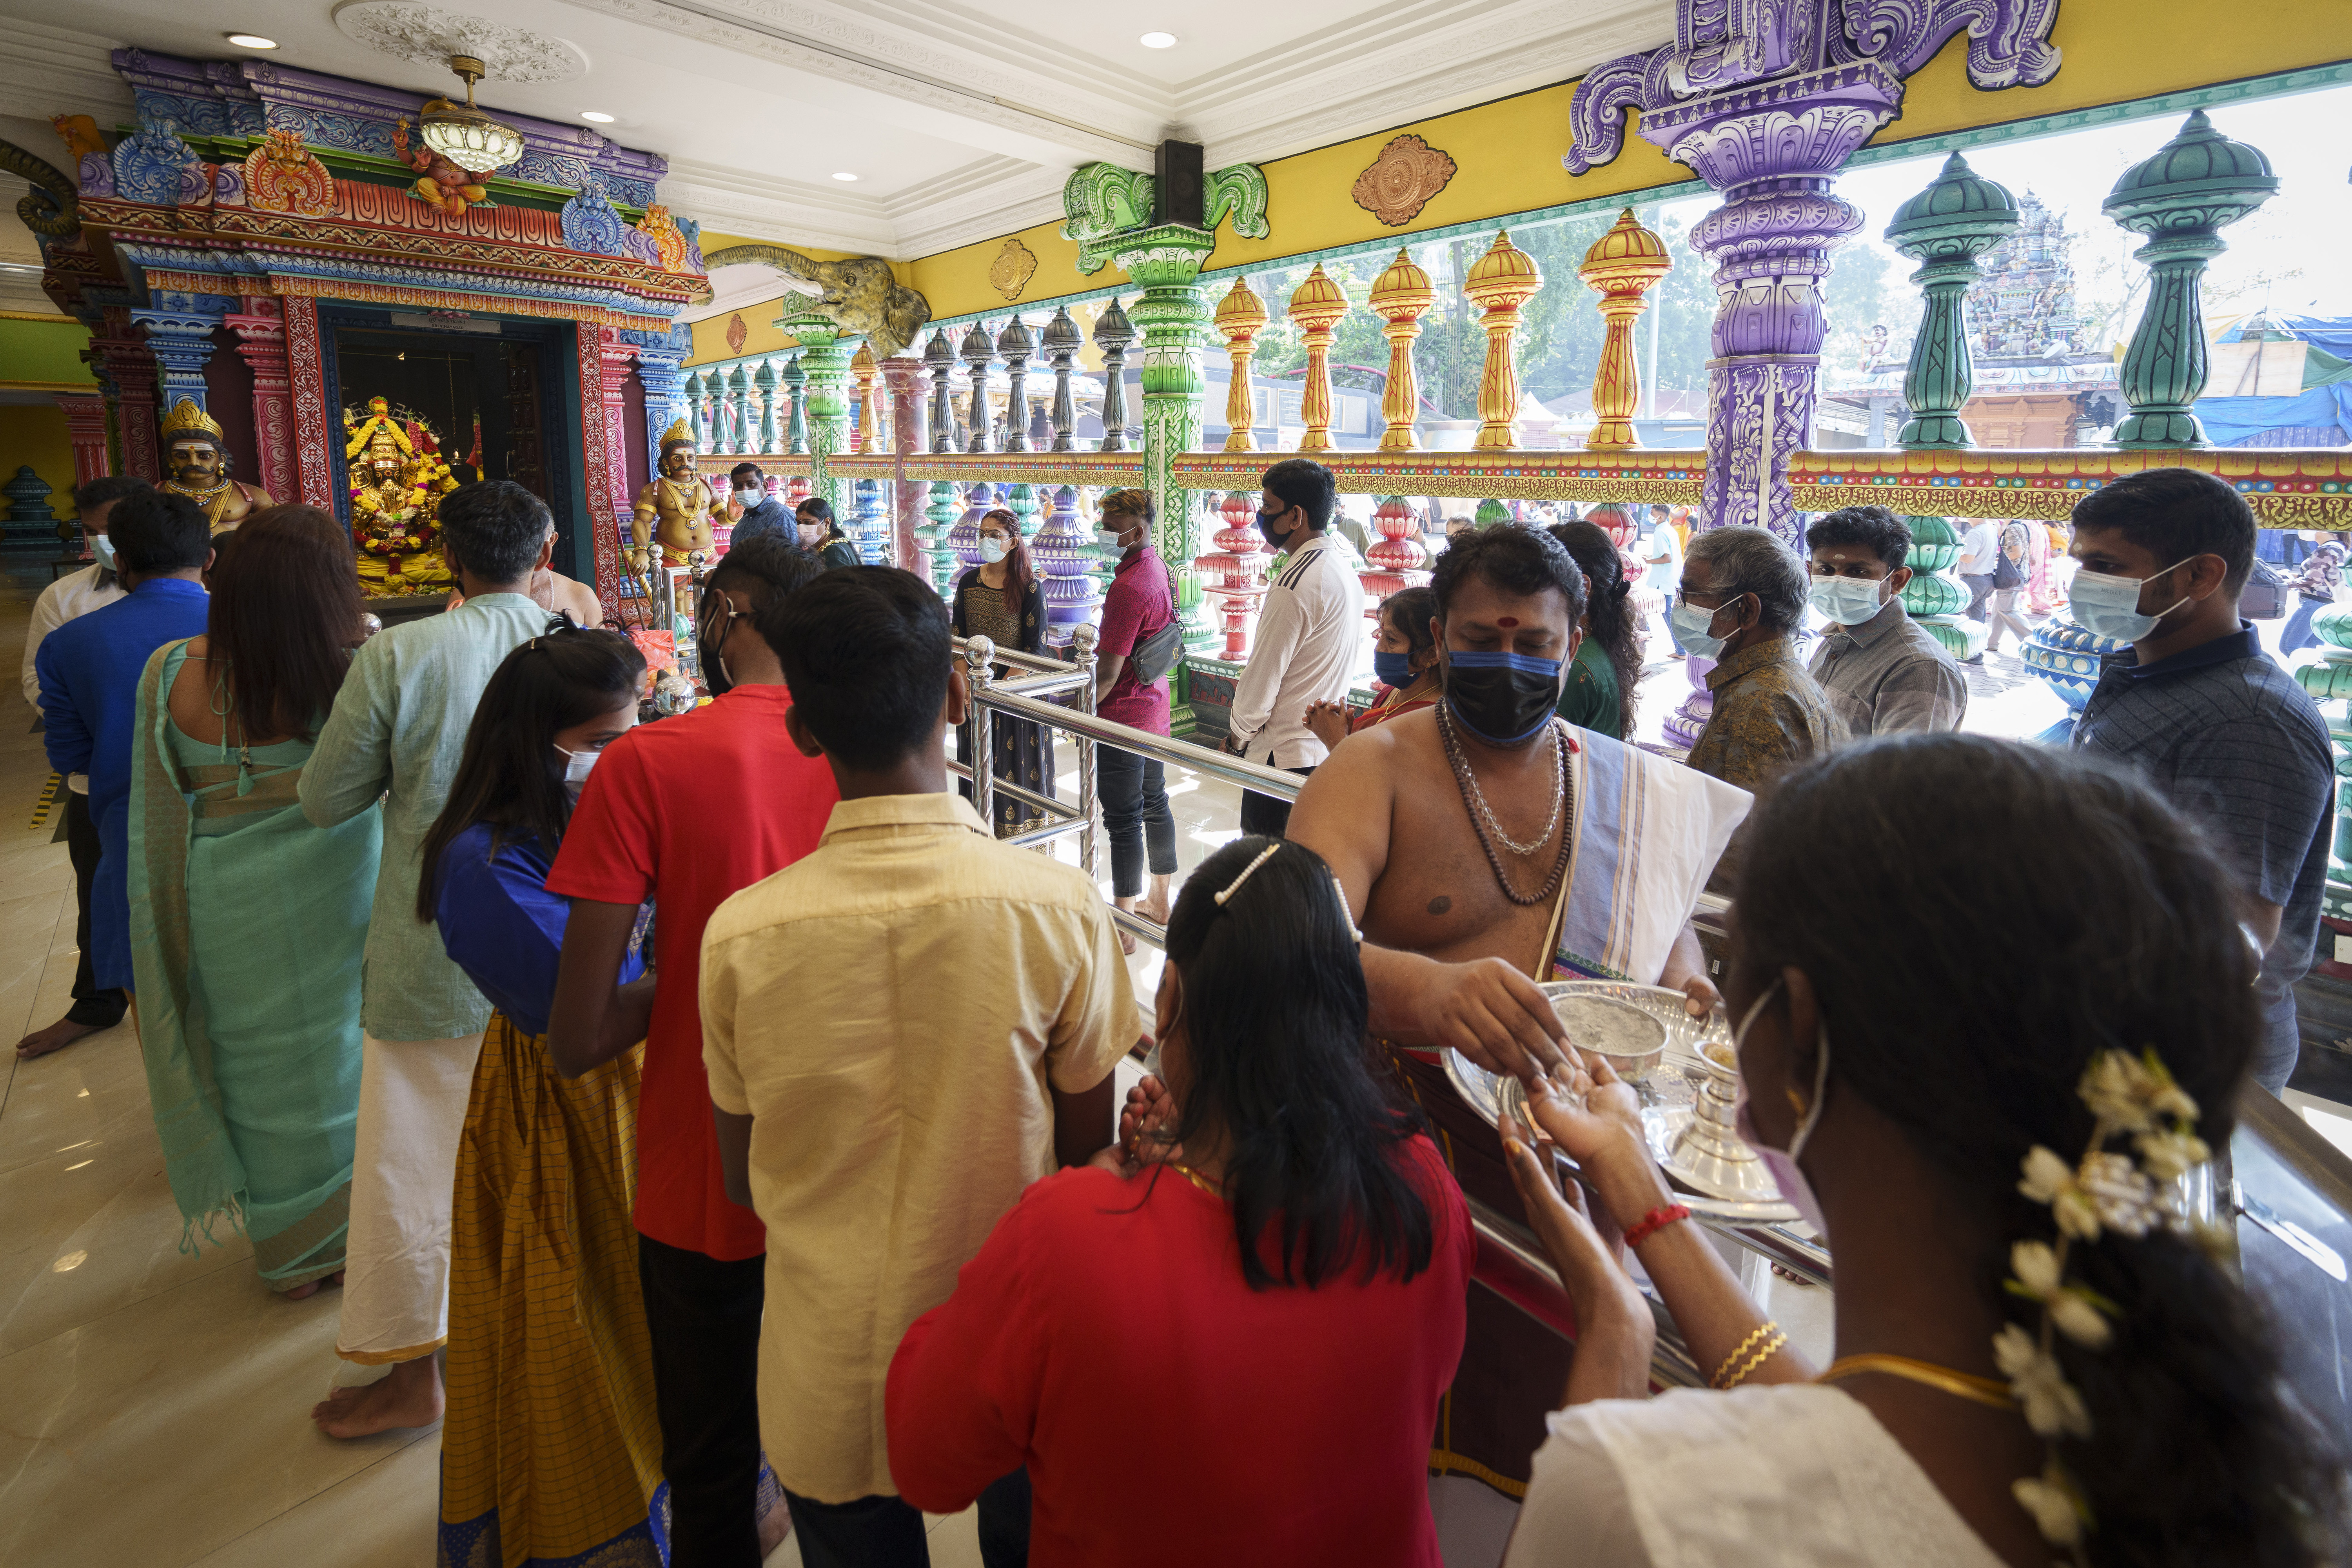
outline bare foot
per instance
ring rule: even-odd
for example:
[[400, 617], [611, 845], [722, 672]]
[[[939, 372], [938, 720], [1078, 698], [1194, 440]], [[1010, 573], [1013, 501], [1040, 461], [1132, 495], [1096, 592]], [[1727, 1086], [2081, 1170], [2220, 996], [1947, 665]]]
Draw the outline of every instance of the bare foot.
[[63, 1018], [43, 1029], [30, 1033], [21, 1038], [16, 1048], [18, 1057], [23, 1059], [32, 1059], [60, 1050], [86, 1036], [99, 1031], [97, 1026], [79, 1023], [68, 1017]]
[[773, 1508], [759, 1520], [757, 1527], [759, 1554], [763, 1561], [778, 1548], [791, 1532], [792, 1526], [788, 1505], [779, 1500]]
[[1164, 928], [1169, 918], [1170, 901], [1164, 895], [1156, 899], [1146, 900], [1138, 905], [1135, 911], [1142, 918]]
[[290, 1301], [306, 1300], [328, 1286], [340, 1287], [343, 1282], [343, 1270], [337, 1270], [331, 1274], [304, 1283], [279, 1293], [282, 1299]]
[[312, 1420], [330, 1436], [349, 1439], [393, 1429], [426, 1426], [440, 1418], [444, 1411], [444, 1392], [436, 1357], [430, 1354], [395, 1365], [387, 1376], [371, 1384], [337, 1389], [311, 1410]]

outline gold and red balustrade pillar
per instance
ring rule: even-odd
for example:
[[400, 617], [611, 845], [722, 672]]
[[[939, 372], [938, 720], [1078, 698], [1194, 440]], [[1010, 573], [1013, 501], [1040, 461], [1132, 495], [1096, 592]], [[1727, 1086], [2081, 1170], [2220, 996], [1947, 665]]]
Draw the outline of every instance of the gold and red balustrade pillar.
[[1381, 406], [1385, 427], [1379, 450], [1412, 450], [1421, 447], [1416, 427], [1419, 396], [1412, 351], [1422, 318], [1435, 303], [1435, 292], [1428, 273], [1411, 260], [1408, 250], [1401, 247], [1394, 261], [1375, 280], [1369, 298], [1370, 308], [1386, 322], [1382, 331], [1390, 345], [1390, 360]]
[[1381, 538], [1365, 552], [1368, 569], [1360, 577], [1369, 597], [1368, 613], [1377, 623], [1378, 606], [1387, 597], [1408, 587], [1426, 584], [1430, 580], [1428, 552], [1420, 538], [1420, 521], [1414, 508], [1402, 496], [1382, 497], [1374, 509], [1371, 521]]
[[1318, 265], [1287, 301], [1287, 316], [1298, 327], [1307, 355], [1302, 395], [1301, 418], [1303, 432], [1297, 449], [1301, 452], [1331, 450], [1329, 427], [1333, 413], [1328, 353], [1338, 324], [1350, 308], [1346, 294]]
[[1482, 310], [1482, 324], [1488, 340], [1477, 401], [1481, 426], [1473, 443], [1474, 449], [1507, 448], [1517, 446], [1520, 391], [1512, 340], [1524, 305], [1541, 287], [1542, 277], [1533, 259], [1511, 243], [1506, 231], [1498, 231], [1491, 247], [1472, 268], [1464, 284], [1464, 294]]
[[1631, 421], [1640, 404], [1639, 367], [1633, 343], [1633, 324], [1646, 307], [1645, 293], [1672, 269], [1671, 258], [1659, 237], [1638, 223], [1631, 207], [1588, 250], [1577, 272], [1580, 279], [1601, 295], [1598, 308], [1605, 321], [1605, 339], [1591, 398], [1597, 422], [1585, 442], [1587, 449], [1632, 448], [1640, 444]]
[[1219, 598], [1224, 642], [1220, 657], [1234, 663], [1246, 659], [1255, 610], [1267, 587], [1263, 568], [1269, 558], [1255, 525], [1255, 499], [1249, 492], [1234, 491], [1225, 494], [1217, 510], [1223, 525], [1213, 536], [1213, 552], [1199, 557], [1195, 563], [1204, 594]]
[[1254, 338], [1268, 321], [1267, 310], [1243, 277], [1237, 277], [1213, 313], [1213, 326], [1227, 342], [1230, 361], [1229, 387], [1225, 412], [1229, 431], [1223, 450], [1243, 452], [1255, 451], [1254, 437], [1255, 405], [1248, 367], [1254, 353]]

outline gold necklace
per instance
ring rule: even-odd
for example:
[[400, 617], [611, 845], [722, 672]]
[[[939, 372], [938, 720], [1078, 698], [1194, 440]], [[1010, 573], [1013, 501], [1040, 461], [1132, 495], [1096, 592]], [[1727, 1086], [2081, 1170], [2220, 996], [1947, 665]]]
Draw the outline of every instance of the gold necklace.
[[1223, 1195], [1222, 1185], [1203, 1177], [1188, 1166], [1178, 1162], [1168, 1160], [1160, 1163], [1182, 1174], [1191, 1184], [1202, 1192], [1223, 1200]]
[[1838, 1358], [1814, 1380], [1824, 1384], [1852, 1376], [1875, 1373], [1907, 1380], [1990, 1408], [2006, 1411], [2016, 1411], [2019, 1404], [2006, 1384], [1997, 1380], [1969, 1373], [1922, 1360], [1884, 1352], [1869, 1352]]
[[164, 488], [184, 495], [194, 500], [206, 501], [216, 498], [228, 489], [231, 480], [225, 477], [216, 485], [208, 489], [196, 489], [176, 479], [168, 480]]

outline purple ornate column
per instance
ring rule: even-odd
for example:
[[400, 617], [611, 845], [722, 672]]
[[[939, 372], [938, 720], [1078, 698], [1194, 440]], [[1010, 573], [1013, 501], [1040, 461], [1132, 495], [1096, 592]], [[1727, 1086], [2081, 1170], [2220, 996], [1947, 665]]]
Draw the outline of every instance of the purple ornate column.
[[1639, 133], [1721, 192], [1725, 204], [1691, 231], [1692, 244], [1715, 264], [1719, 298], [1709, 366], [1708, 463], [1699, 527], [1761, 523], [1795, 543], [1797, 529], [1787, 478], [1790, 456], [1811, 442], [1820, 346], [1825, 331], [1819, 289], [1835, 247], [1862, 226], [1863, 214], [1831, 190], [1842, 163], [1901, 107], [1904, 81], [1964, 26], [1969, 31], [1968, 76], [1980, 90], [2043, 84], [2058, 70], [2060, 52], [2045, 41], [2056, 16], [2057, 0], [1914, 0], [1867, 7], [1830, 0], [1676, 0], [1676, 40], [1645, 54], [1620, 58], [1587, 75], [1571, 100], [1573, 145], [1562, 163], [1575, 175], [1612, 159], [1622, 145], [1624, 109], [1641, 110]]

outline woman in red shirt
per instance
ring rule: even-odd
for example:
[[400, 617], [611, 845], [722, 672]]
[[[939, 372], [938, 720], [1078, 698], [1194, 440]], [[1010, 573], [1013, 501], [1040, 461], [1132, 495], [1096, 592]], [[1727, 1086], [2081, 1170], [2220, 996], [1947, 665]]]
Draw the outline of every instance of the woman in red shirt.
[[1034, 1497], [1029, 1560], [1035, 1566], [1260, 1562], [1373, 1568], [1437, 1568], [1442, 1562], [1427, 1500], [1426, 1468], [1438, 1408], [1460, 1357], [1474, 1240], [1463, 1198], [1416, 1118], [1391, 1108], [1365, 1052], [1367, 998], [1354, 930], [1328, 866], [1302, 845], [1253, 836], [1221, 848], [1189, 879], [1172, 911], [1158, 1005], [1165, 1121], [1097, 1160], [1033, 1184], [961, 1275], [954, 1296], [911, 1326], [892, 1362], [886, 1398], [892, 1480], [905, 1500], [933, 1512], [960, 1511], [996, 1479], [1025, 1465]]

